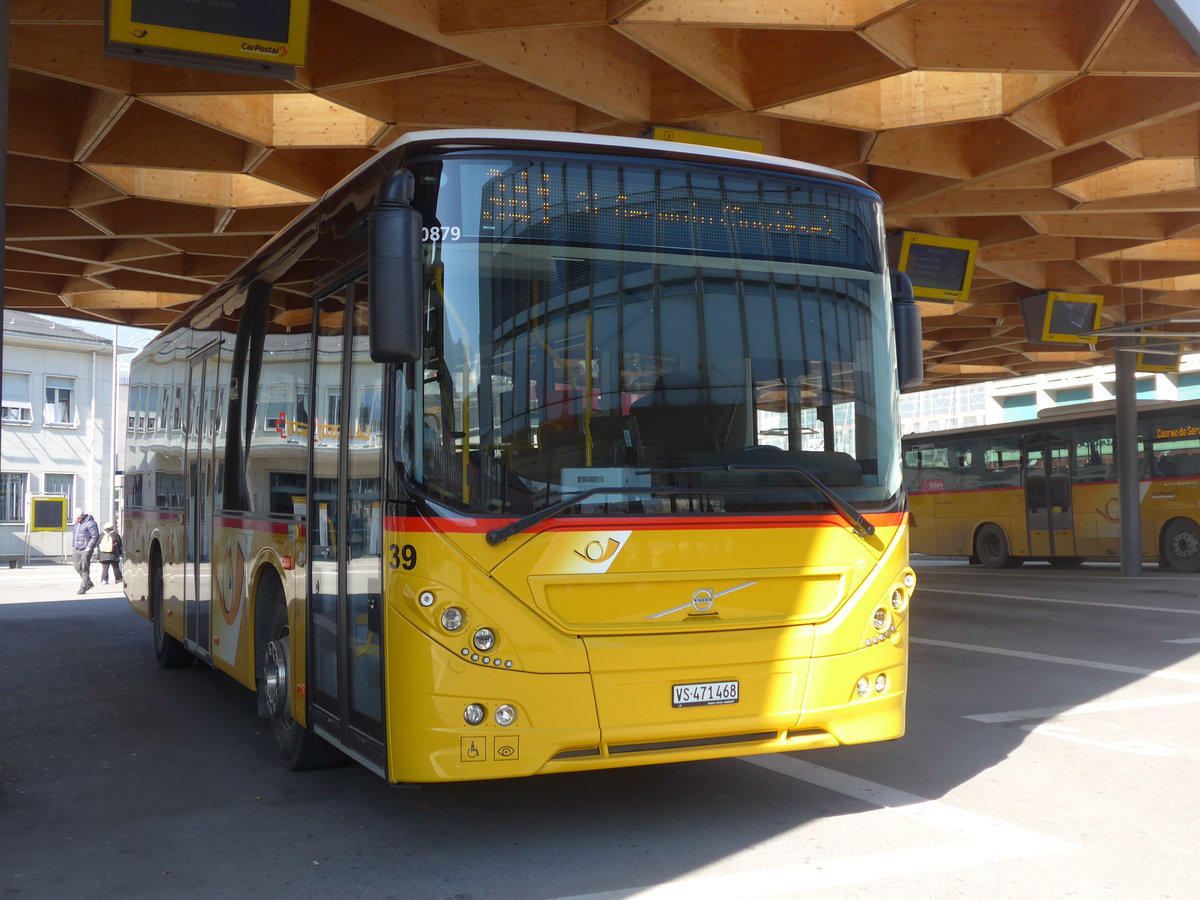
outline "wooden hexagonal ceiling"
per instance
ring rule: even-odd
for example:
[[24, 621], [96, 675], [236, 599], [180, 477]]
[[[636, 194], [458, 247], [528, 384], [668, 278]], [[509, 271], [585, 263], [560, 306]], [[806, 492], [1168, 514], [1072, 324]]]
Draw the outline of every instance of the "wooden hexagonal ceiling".
[[1103, 362], [1105, 352], [1048, 351], [1026, 344], [1019, 298], [1045, 289], [1102, 293], [1109, 322], [1200, 316], [1200, 59], [1152, 0], [550, 0], [313, 0], [308, 66], [287, 82], [112, 59], [103, 55], [103, 0], [12, 0], [5, 305], [12, 308], [151, 327], [162, 326], [342, 176], [401, 133], [435, 126], [489, 126], [639, 135], [654, 123], [760, 138], [769, 152], [848, 170], [878, 188], [887, 203], [888, 227], [974, 238], [982, 244], [968, 302], [924, 306], [928, 385], [959, 383]]

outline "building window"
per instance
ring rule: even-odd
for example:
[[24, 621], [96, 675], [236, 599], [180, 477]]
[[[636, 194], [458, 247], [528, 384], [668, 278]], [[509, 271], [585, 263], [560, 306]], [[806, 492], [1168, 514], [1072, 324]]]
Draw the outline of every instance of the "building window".
[[285, 433], [289, 390], [286, 384], [272, 384], [267, 386], [265, 394], [263, 430], [268, 431], [276, 430], [281, 434]]
[[0, 522], [7, 523], [20, 523], [24, 521], [25, 499], [27, 477], [26, 473], [3, 473], [0, 477]]
[[28, 424], [32, 422], [32, 411], [30, 389], [30, 375], [23, 373], [4, 372], [1, 392], [3, 397], [0, 409], [0, 420], [7, 424], [18, 423]]
[[75, 379], [59, 376], [48, 376], [46, 378], [46, 400], [44, 410], [44, 418], [45, 424], [56, 425], [75, 425], [75, 404], [74, 400], [75, 386]]
[[66, 497], [68, 508], [72, 507], [73, 487], [74, 476], [70, 474], [45, 474], [44, 479], [44, 494]]

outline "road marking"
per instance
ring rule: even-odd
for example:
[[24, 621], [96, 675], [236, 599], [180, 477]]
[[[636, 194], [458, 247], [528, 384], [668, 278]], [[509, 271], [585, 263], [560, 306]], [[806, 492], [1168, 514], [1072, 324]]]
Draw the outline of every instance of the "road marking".
[[1057, 664], [1075, 666], [1169, 680], [1200, 684], [1200, 672], [1185, 672], [1168, 669], [1156, 670], [1110, 663], [1049, 655], [1009, 649], [923, 638], [910, 638], [911, 643], [990, 654]]
[[963, 839], [955, 843], [872, 854], [845, 859], [825, 860], [710, 877], [682, 878], [661, 884], [563, 897], [557, 900], [755, 900], [776, 897], [790, 897], [813, 890], [956, 869], [987, 863], [1059, 853], [1074, 849], [1074, 845], [1005, 822], [812, 764], [786, 754], [742, 758], [743, 762], [859, 800], [952, 833]]
[[1162, 641], [1166, 643], [1186, 645], [1193, 644], [1200, 644], [1200, 637], [1194, 637], [1196, 638], [1176, 639], [1170, 639]]
[[1189, 693], [1185, 694], [1097, 701], [1066, 707], [1050, 707], [963, 716], [967, 719], [988, 724], [1003, 724], [1032, 719], [1045, 719], [1104, 712], [1187, 704], [1200, 702], [1200, 693]]
[[1143, 612], [1159, 612], [1189, 615], [1200, 615], [1200, 609], [1192, 609], [1168, 607], [1162, 607], [1092, 601], [992, 593], [972, 590], [969, 594], [959, 590], [938, 589], [920, 586], [916, 589], [918, 594], [927, 593], [955, 594], [960, 596], [981, 597], [1024, 601], [1121, 609]]
[[1114, 743], [1087, 738], [1078, 734], [1078, 729], [1047, 724], [1021, 726], [1022, 729], [1033, 734], [1054, 737], [1095, 747], [1139, 755], [1160, 756], [1168, 756], [1177, 755], [1177, 751], [1163, 746], [1140, 740], [1130, 740]]

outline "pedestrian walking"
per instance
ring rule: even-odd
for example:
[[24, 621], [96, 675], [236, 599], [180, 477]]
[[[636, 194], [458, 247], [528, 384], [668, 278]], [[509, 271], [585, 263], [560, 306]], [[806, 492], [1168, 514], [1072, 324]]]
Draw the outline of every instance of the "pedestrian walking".
[[98, 544], [98, 559], [101, 565], [101, 584], [109, 584], [109, 571], [111, 566], [114, 584], [120, 584], [122, 580], [120, 561], [123, 555], [123, 542], [113, 523], [108, 521], [103, 527], [103, 531]]
[[99, 529], [94, 518], [82, 508], [76, 508], [73, 535], [74, 565], [81, 578], [78, 594], [84, 594], [94, 585], [90, 577], [90, 565], [93, 554], [99, 542]]

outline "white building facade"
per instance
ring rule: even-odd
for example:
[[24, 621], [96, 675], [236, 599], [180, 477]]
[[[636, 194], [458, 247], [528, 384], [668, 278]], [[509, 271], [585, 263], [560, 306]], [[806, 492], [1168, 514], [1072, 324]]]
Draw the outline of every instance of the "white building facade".
[[[26, 313], [8, 310], [3, 313], [3, 375], [0, 419], [0, 560], [27, 560], [70, 555], [70, 517], [75, 506], [84, 507], [101, 524], [113, 517], [117, 510], [115, 494], [118, 451], [113, 437], [124, 430], [122, 421], [114, 419], [114, 342], [62, 323]], [[33, 497], [66, 497], [67, 531], [36, 531], [31, 512]]]
[[[1035, 419], [1042, 409], [1113, 400], [1116, 392], [1115, 365], [1103, 366], [902, 394], [900, 405], [903, 434], [918, 433], [988, 424]], [[1136, 393], [1138, 401], [1200, 400], [1200, 353], [1183, 356], [1178, 372], [1136, 372]]]

